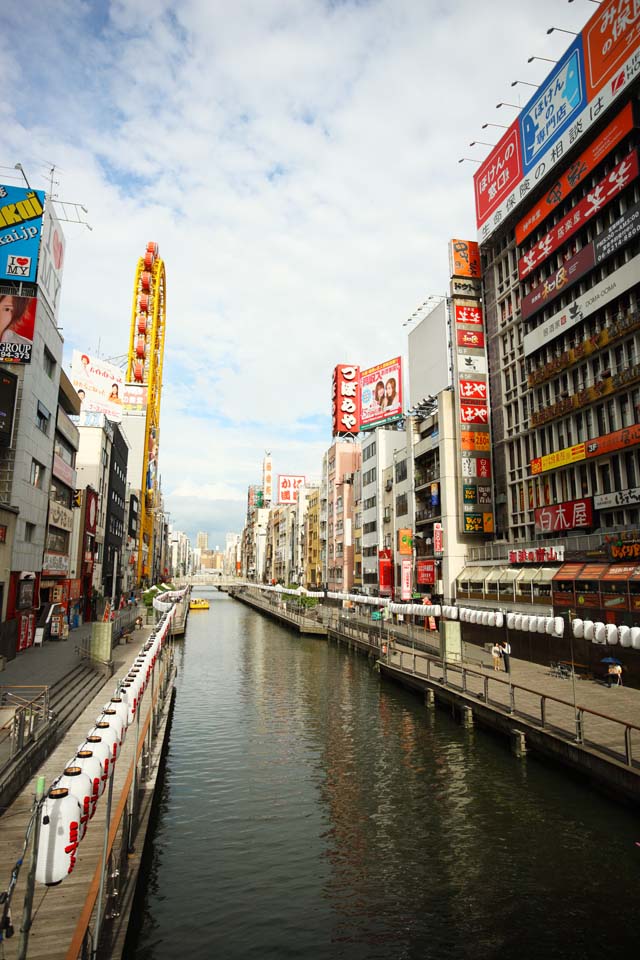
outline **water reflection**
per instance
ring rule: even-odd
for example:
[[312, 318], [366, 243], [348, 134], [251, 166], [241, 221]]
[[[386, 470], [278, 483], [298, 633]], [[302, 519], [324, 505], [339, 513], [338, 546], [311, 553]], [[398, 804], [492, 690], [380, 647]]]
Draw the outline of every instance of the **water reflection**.
[[156, 835], [137, 957], [261, 958], [467, 958], [610, 957], [632, 949], [631, 925], [618, 918], [614, 939], [604, 906], [614, 889], [618, 900], [630, 904], [639, 862], [632, 844], [638, 829], [631, 815], [589, 793], [583, 786], [533, 761], [513, 759], [502, 741], [459, 726], [444, 712], [427, 710], [418, 698], [379, 679], [366, 660], [316, 639], [305, 640], [221, 595], [213, 594], [210, 613], [190, 617], [181, 668], [162, 805]]

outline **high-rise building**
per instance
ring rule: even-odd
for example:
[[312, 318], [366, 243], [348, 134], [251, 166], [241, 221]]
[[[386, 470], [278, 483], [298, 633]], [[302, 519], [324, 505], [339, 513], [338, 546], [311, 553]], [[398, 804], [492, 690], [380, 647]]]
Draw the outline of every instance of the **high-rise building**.
[[202, 550], [208, 550], [208, 534], [204, 532], [197, 532], [196, 545], [197, 549]]

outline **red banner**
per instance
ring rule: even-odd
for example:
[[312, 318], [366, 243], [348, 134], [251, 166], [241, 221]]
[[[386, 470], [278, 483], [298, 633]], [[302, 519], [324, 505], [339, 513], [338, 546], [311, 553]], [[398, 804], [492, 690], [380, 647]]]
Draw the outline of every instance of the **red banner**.
[[521, 301], [521, 314], [524, 321], [556, 298], [571, 286], [595, 265], [595, 251], [593, 243], [589, 243], [578, 252], [578, 254], [565, 263], [553, 274], [542, 283], [533, 288]]
[[566, 240], [574, 234], [587, 222], [598, 213], [633, 180], [639, 175], [637, 153], [633, 150], [593, 189], [537, 243], [518, 261], [519, 279], [523, 280], [554, 253]]
[[390, 549], [379, 549], [379, 589], [381, 594], [391, 595], [393, 586], [393, 569]]
[[481, 307], [455, 304], [455, 317], [456, 323], [465, 324], [482, 325], [483, 321], [483, 316]]
[[333, 435], [357, 434], [360, 427], [360, 371], [359, 366], [340, 364], [334, 368], [332, 387], [332, 403]]
[[488, 424], [489, 420], [489, 412], [486, 404], [474, 403], [463, 403], [460, 407], [460, 422], [464, 424]]
[[443, 550], [443, 529], [441, 523], [434, 523], [433, 530], [433, 548], [435, 554], [442, 554]]
[[613, 432], [593, 439], [588, 441], [585, 446], [586, 457], [591, 458], [600, 456], [630, 447], [640, 443], [640, 425], [636, 425]]
[[459, 383], [460, 399], [468, 401], [479, 401], [486, 402], [488, 398], [488, 385], [486, 381], [468, 380], [461, 380]]
[[480, 225], [491, 214], [519, 183], [522, 177], [519, 123], [517, 118], [509, 130], [482, 164], [474, 177], [477, 221]]
[[516, 226], [516, 242], [520, 246], [528, 235], [541, 224], [558, 205], [596, 168], [603, 158], [615, 148], [633, 128], [632, 106], [630, 102], [595, 140], [563, 173], [553, 185], [548, 192], [526, 215]]
[[548, 533], [583, 528], [590, 528], [593, 523], [592, 500], [590, 498], [565, 502], [535, 509], [535, 528], [537, 533]]

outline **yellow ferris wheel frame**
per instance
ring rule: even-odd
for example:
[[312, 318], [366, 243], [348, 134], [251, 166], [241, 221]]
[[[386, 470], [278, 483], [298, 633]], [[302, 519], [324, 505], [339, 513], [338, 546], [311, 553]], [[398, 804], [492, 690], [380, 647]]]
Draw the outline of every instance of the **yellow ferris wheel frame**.
[[[136, 576], [138, 585], [152, 573], [155, 517], [158, 505], [158, 478], [157, 463], [160, 435], [160, 414], [166, 316], [166, 277], [164, 261], [159, 257], [157, 244], [151, 241], [144, 256], [139, 258], [134, 281], [127, 373], [127, 382], [145, 385], [147, 389], [143, 460], [140, 490], [139, 535]], [[142, 334], [141, 327], [143, 319], [145, 330]], [[144, 347], [143, 357], [138, 352]]]

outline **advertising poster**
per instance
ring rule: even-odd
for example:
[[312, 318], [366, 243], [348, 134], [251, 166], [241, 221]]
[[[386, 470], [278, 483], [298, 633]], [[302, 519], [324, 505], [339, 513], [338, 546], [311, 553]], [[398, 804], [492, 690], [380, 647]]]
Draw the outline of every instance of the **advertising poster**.
[[124, 390], [124, 375], [121, 369], [108, 362], [74, 350], [72, 358], [71, 381], [81, 400], [81, 412], [101, 413], [114, 422], [121, 422]]
[[360, 380], [361, 394], [361, 420], [360, 429], [364, 430], [400, 419], [403, 411], [402, 402], [402, 381], [401, 358], [397, 357], [361, 372]]
[[401, 567], [401, 600], [410, 600], [412, 596], [412, 560], [402, 560]]
[[65, 252], [65, 238], [58, 220], [53, 209], [53, 205], [49, 204], [44, 214], [42, 234], [42, 242], [40, 246], [37, 281], [40, 292], [50, 307], [57, 322], [58, 317]]
[[0, 362], [9, 363], [25, 364], [31, 362], [37, 303], [37, 298], [12, 295], [0, 295]]
[[0, 447], [9, 447], [12, 443], [18, 380], [16, 375], [7, 371], [0, 371]]
[[6, 185], [0, 185], [0, 280], [19, 280], [32, 283], [36, 281], [45, 197], [45, 192]]
[[145, 415], [146, 411], [148, 396], [148, 385], [139, 383], [129, 382], [123, 384], [122, 401], [122, 408], [127, 414], [131, 413]]

